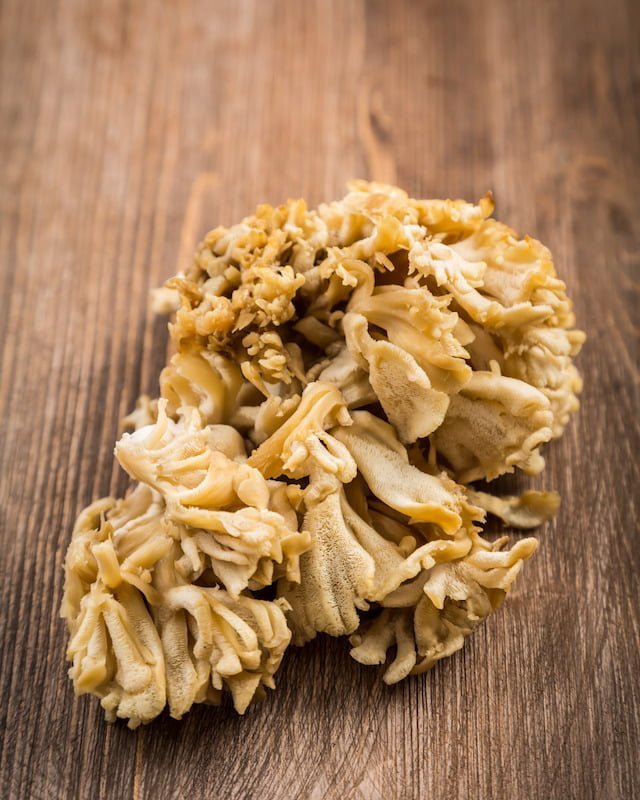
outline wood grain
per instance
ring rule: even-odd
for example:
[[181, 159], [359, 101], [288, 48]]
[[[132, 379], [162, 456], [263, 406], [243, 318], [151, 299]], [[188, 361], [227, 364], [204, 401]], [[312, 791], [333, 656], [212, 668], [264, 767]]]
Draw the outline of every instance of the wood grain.
[[[0, 647], [2, 736], [0, 794], [2, 798], [274, 798], [386, 800], [398, 798], [618, 799], [640, 796], [640, 633], [638, 517], [638, 299], [640, 231], [640, 16], [636, 2], [504, 0], [500, 2], [261, 2], [254, 0], [167, 2], [4, 0], [0, 5], [0, 142], [2, 166], [0, 205], [0, 508], [2, 569]], [[242, 720], [226, 709], [196, 708], [181, 724], [165, 718], [137, 732], [105, 724], [95, 700], [74, 698], [64, 665], [65, 631], [58, 617], [63, 559], [75, 515], [88, 501], [127, 485], [111, 456], [119, 421], [142, 391], [155, 391], [166, 348], [165, 326], [148, 312], [148, 290], [185, 264], [197, 240], [210, 226], [234, 221], [261, 201], [303, 195], [313, 203], [336, 196], [353, 175], [395, 180], [417, 195], [478, 197], [491, 188], [499, 217], [550, 245], [590, 339], [580, 360], [586, 383], [582, 410], [561, 441], [548, 448], [548, 470], [536, 484], [559, 489], [564, 499], [560, 514], [541, 532], [542, 546], [507, 603], [456, 656], [427, 675], [391, 688], [348, 658], [346, 643], [322, 639], [287, 656], [276, 693]]]

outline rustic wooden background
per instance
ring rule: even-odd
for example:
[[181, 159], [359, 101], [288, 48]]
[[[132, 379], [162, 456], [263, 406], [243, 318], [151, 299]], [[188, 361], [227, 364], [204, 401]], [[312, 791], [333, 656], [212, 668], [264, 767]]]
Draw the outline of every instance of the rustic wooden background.
[[[234, 800], [450, 798], [611, 799], [639, 797], [640, 657], [639, 609], [637, 340], [640, 225], [640, 16], [637, 3], [526, 0], [407, 2], [221, 0], [217, 2], [72, 2], [5, 0], [0, 4], [1, 279], [0, 498], [2, 579], [0, 640], [2, 741], [0, 791], [1, 798], [227, 798]], [[564, 501], [557, 519], [540, 532], [543, 547], [528, 565], [511, 599], [456, 656], [427, 675], [387, 689], [376, 671], [351, 662], [345, 642], [322, 640], [287, 656], [276, 693], [242, 720], [226, 709], [198, 708], [180, 723], [164, 718], [137, 732], [105, 724], [96, 700], [74, 699], [64, 663], [65, 633], [58, 617], [63, 558], [75, 514], [90, 500], [126, 487], [111, 455], [119, 421], [141, 391], [154, 391], [166, 346], [165, 322], [151, 318], [147, 291], [186, 263], [197, 240], [210, 226], [235, 221], [261, 201], [303, 195], [313, 203], [337, 196], [353, 175], [396, 181], [415, 194], [477, 198], [489, 188], [495, 192], [498, 216], [550, 244], [590, 339], [580, 361], [586, 385], [581, 413], [548, 452], [548, 470], [536, 484], [560, 489]]]

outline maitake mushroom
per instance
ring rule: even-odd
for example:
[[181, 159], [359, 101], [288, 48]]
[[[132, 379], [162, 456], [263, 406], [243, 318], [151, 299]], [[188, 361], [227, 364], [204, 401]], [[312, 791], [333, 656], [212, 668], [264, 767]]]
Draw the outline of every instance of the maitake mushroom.
[[344, 199], [309, 211], [303, 201], [259, 207], [255, 215], [230, 228], [217, 228], [206, 236], [186, 274], [175, 276], [155, 298], [162, 311], [178, 302], [170, 332], [176, 351], [160, 377], [160, 398], [141, 398], [114, 453], [136, 484], [124, 500], [102, 499], [79, 514], [66, 560], [63, 609], [71, 635], [68, 652], [76, 692], [99, 695], [108, 719], [127, 718], [131, 727], [154, 718], [166, 707], [178, 719], [196, 702], [218, 702], [227, 690], [240, 714], [270, 686], [290, 639], [300, 646], [320, 633], [351, 637], [352, 656], [362, 664], [384, 664], [391, 649], [395, 650], [383, 677], [388, 684], [424, 670], [462, 647], [464, 639], [500, 603], [537, 542], [529, 537], [506, 549], [506, 536], [490, 543], [478, 533], [488, 511], [514, 527], [535, 528], [558, 509], [555, 493], [530, 491], [504, 499], [469, 487], [470, 481], [491, 480], [517, 467], [533, 475], [544, 469], [540, 446], [562, 434], [582, 384], [572, 361], [584, 339], [546, 247], [489, 218], [494, 206], [488, 195], [475, 205], [461, 201], [415, 200], [396, 187], [356, 180]]

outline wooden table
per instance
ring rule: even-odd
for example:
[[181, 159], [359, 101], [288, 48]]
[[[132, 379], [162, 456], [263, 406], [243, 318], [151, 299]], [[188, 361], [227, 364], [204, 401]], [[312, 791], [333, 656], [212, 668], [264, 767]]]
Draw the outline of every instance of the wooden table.
[[[639, 797], [640, 657], [639, 611], [637, 338], [640, 225], [639, 181], [640, 95], [638, 4], [631, 2], [367, 2], [319, 0], [315, 2], [71, 2], [7, 0], [1, 4], [0, 107], [2, 186], [0, 214], [1, 296], [0, 454], [2, 557], [0, 652], [3, 724], [1, 798], [216, 798], [270, 800], [438, 798], [611, 799]], [[457, 655], [428, 674], [388, 689], [376, 671], [349, 660], [347, 642], [323, 639], [286, 657], [276, 693], [242, 719], [227, 709], [197, 708], [179, 723], [166, 718], [135, 732], [104, 724], [97, 700], [74, 698], [64, 662], [66, 635], [59, 614], [63, 558], [75, 514], [94, 497], [123, 491], [127, 480], [111, 458], [119, 421], [142, 391], [154, 392], [165, 356], [166, 326], [148, 311], [147, 291], [183, 265], [207, 228], [239, 219], [261, 201], [303, 195], [313, 203], [338, 196], [353, 175], [396, 181], [418, 196], [477, 197], [492, 188], [500, 218], [548, 243], [575, 300], [579, 322], [590, 336], [579, 362], [585, 378], [584, 405], [561, 441], [548, 448], [548, 469], [533, 485], [557, 488], [564, 498], [558, 517], [540, 532], [542, 546], [507, 603]], [[502, 486], [527, 486], [521, 477]]]

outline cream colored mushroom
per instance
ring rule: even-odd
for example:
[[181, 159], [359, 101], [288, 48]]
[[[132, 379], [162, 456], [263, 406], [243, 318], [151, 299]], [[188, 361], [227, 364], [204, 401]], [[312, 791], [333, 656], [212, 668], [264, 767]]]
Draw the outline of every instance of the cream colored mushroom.
[[70, 672], [76, 691], [99, 697], [109, 719], [126, 718], [132, 727], [152, 720], [166, 707], [178, 719], [196, 703], [217, 703], [229, 692], [239, 714], [274, 686], [274, 676], [291, 639], [300, 645], [320, 633], [351, 636], [353, 658], [364, 664], [382, 664], [393, 651], [383, 679], [389, 684], [423, 671], [460, 648], [466, 636], [500, 603], [537, 543], [525, 538], [506, 550], [504, 538], [489, 543], [479, 532], [487, 512], [516, 527], [537, 527], [558, 509], [556, 494], [526, 491], [517, 497], [499, 497], [468, 485], [518, 469], [532, 475], [544, 469], [541, 446], [561, 434], [577, 404], [582, 382], [573, 362], [584, 340], [547, 248], [490, 218], [494, 206], [489, 194], [473, 205], [462, 200], [413, 199], [396, 186], [354, 180], [345, 198], [311, 209], [300, 199], [275, 207], [264, 205], [233, 226], [208, 232], [185, 271], [172, 278], [155, 298], [164, 309], [176, 309], [169, 327], [174, 353], [160, 376], [159, 397], [144, 396], [124, 423], [131, 429], [116, 445], [116, 458], [137, 484], [121, 501], [108, 497], [89, 506], [78, 518], [66, 558], [62, 613], [68, 623]]

